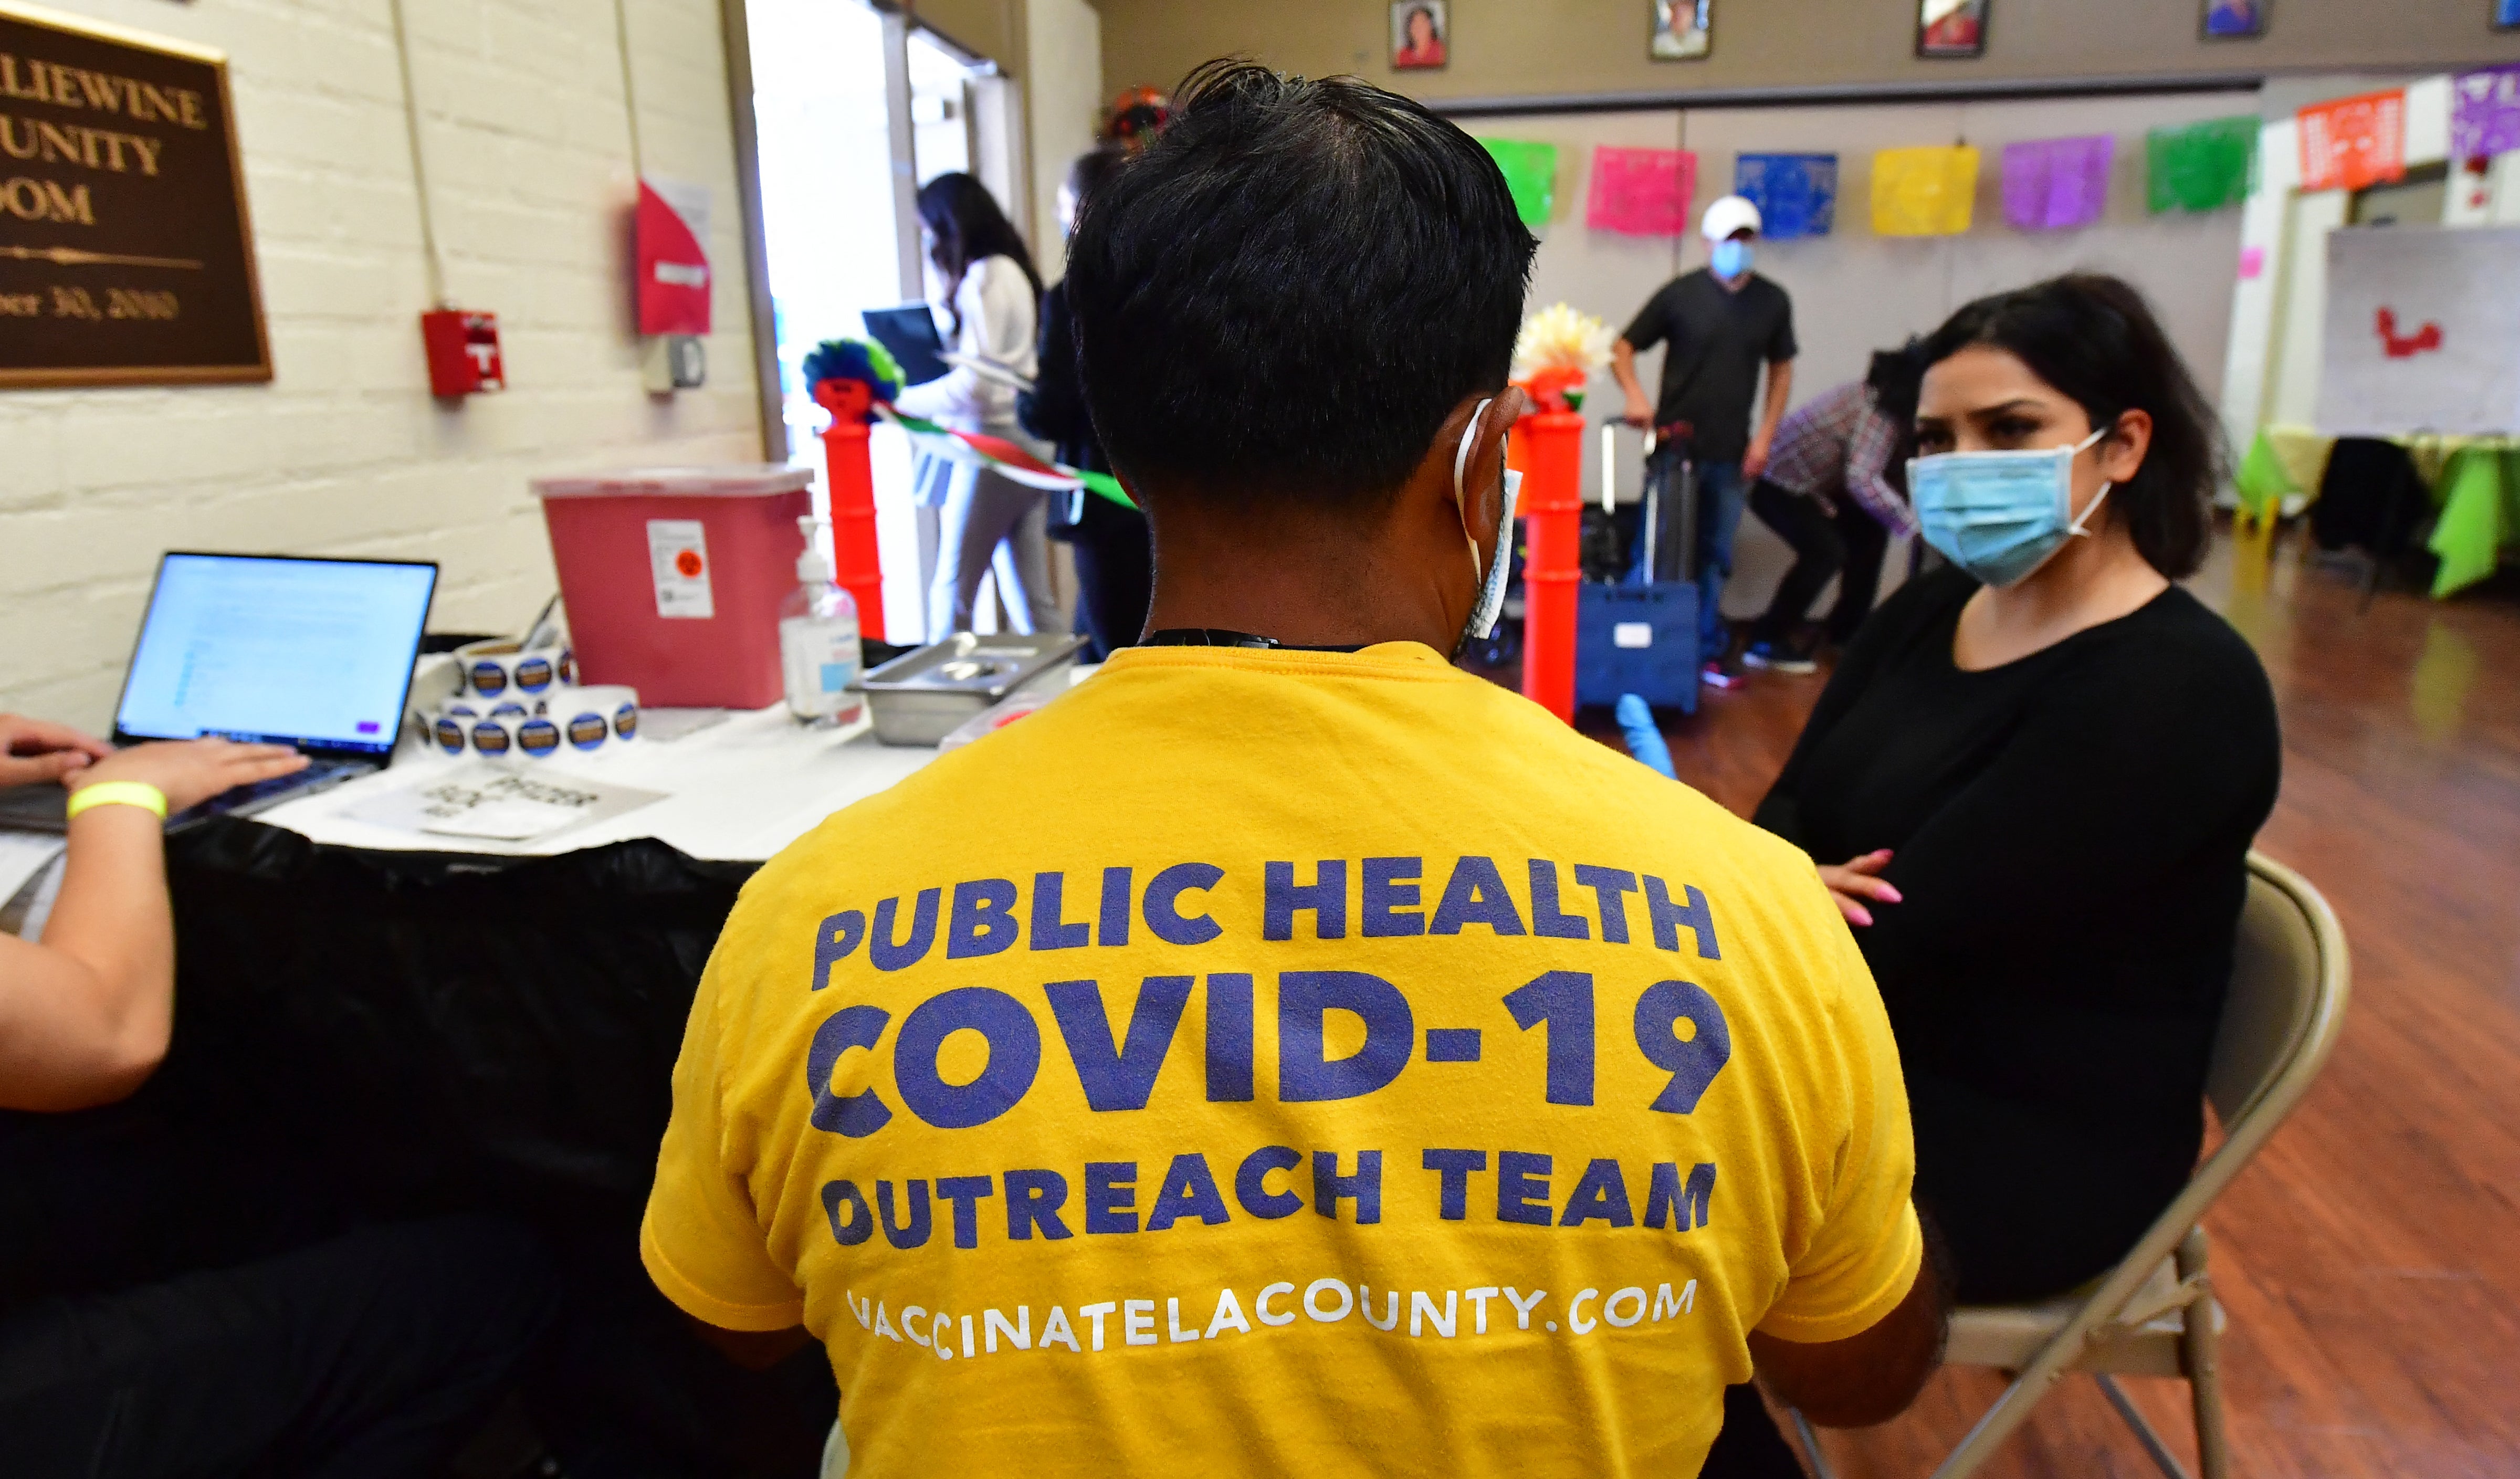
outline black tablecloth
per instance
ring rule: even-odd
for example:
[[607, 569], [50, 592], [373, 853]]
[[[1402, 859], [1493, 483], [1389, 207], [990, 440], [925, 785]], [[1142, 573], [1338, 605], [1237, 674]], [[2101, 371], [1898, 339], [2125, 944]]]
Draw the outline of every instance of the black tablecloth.
[[[221, 1256], [181, 1227], [223, 1217], [254, 1225], [286, 1185], [291, 1228], [478, 1208], [510, 1211], [542, 1232], [570, 1273], [569, 1315], [541, 1376], [536, 1416], [586, 1472], [636, 1474], [809, 1472], [833, 1397], [818, 1351], [765, 1378], [741, 1373], [693, 1338], [637, 1265], [636, 1228], [670, 1105], [670, 1075], [698, 977], [751, 865], [698, 861], [651, 839], [540, 858], [372, 851], [325, 845], [249, 820], [219, 819], [169, 837], [168, 866], [178, 936], [177, 1027], [166, 1064], [130, 1102], [83, 1115], [0, 1115], [0, 1174], [14, 1210], [0, 1216], [0, 1258], [20, 1274], [20, 1298]], [[154, 1185], [192, 1207], [163, 1209], [163, 1234], [149, 1232]], [[136, 1231], [112, 1238], [93, 1235], [105, 1202]]]

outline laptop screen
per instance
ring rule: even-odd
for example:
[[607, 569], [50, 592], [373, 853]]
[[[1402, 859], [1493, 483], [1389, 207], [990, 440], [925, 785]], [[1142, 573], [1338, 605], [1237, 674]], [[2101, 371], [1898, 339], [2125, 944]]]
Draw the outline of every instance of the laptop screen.
[[437, 572], [434, 563], [322, 560], [172, 553], [164, 556], [117, 710], [116, 735], [125, 739], [188, 739], [205, 736], [292, 743], [304, 749], [387, 755], [396, 740]]

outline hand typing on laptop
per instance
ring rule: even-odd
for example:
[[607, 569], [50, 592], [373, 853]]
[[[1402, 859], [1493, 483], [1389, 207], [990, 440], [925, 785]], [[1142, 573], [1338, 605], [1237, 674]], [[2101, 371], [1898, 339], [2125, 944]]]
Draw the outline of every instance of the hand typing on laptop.
[[11, 714], [0, 714], [0, 786], [28, 784], [61, 780], [112, 753], [111, 746], [70, 727]]
[[218, 739], [205, 739], [184, 741], [158, 741], [107, 753], [106, 757], [73, 769], [63, 781], [73, 796], [93, 785], [118, 782], [135, 782], [161, 791], [170, 813], [181, 812], [230, 790], [298, 772], [310, 764], [308, 757], [287, 744], [244, 743]]

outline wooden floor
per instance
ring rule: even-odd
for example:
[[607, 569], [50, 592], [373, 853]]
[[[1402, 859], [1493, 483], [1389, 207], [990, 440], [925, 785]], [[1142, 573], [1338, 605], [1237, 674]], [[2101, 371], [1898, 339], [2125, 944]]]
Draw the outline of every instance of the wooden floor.
[[[2341, 1047], [2306, 1102], [2208, 1218], [2218, 1285], [2230, 1317], [2223, 1351], [2235, 1472], [2269, 1479], [2520, 1475], [2520, 601], [2505, 587], [2442, 605], [2411, 594], [2382, 594], [2365, 612], [2347, 577], [2304, 565], [2297, 535], [2287, 535], [2268, 565], [2224, 543], [2194, 590], [2245, 633], [2265, 660], [2278, 697], [2286, 747], [2281, 799], [2258, 845], [2310, 877], [2338, 911], [2351, 944], [2355, 996]], [[1758, 674], [1668, 734], [1680, 777], [1746, 816], [1781, 765], [1822, 680]], [[2157, 1472], [2088, 1378], [2070, 1377], [1983, 1473], [1992, 1476], [2137, 1476]], [[1843, 1479], [1926, 1476], [2001, 1389], [1991, 1373], [1945, 1371], [1905, 1418], [1875, 1430], [1828, 1435], [1823, 1444]], [[2126, 1385], [2193, 1469], [2183, 1384], [2135, 1379]]]

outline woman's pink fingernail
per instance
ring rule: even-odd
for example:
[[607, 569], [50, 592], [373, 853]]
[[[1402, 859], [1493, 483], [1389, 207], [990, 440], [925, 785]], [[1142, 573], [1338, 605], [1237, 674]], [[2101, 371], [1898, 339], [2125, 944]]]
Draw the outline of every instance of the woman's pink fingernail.
[[1895, 903], [1904, 902], [1903, 897], [1896, 888], [1885, 884], [1880, 897], [1883, 902]]

